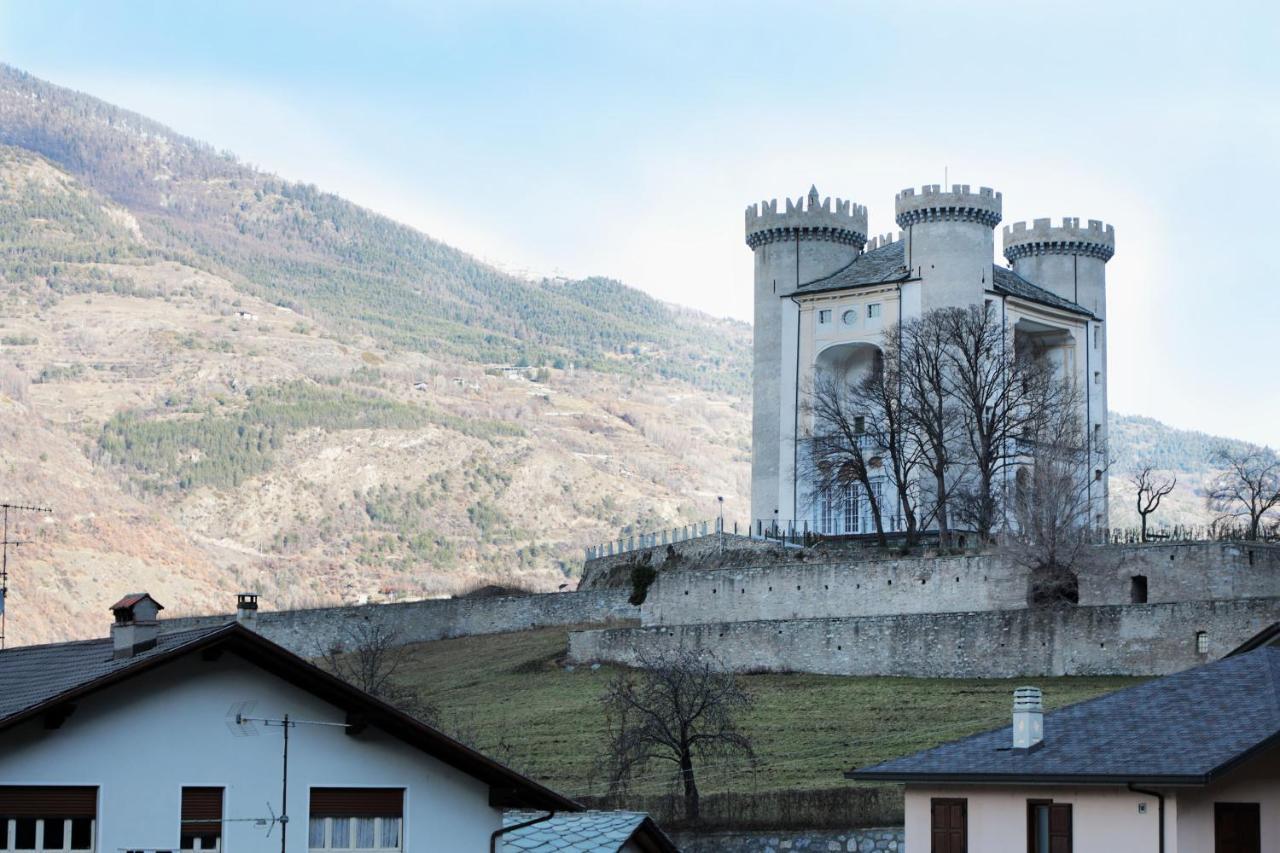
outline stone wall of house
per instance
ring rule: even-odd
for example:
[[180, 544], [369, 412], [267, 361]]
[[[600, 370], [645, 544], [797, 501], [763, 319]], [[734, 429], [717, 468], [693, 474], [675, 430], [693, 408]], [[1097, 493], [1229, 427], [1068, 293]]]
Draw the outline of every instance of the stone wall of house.
[[690, 624], [579, 631], [570, 635], [570, 655], [573, 660], [636, 664], [640, 652], [657, 653], [679, 647], [701, 648], [714, 653], [724, 666], [739, 671], [791, 671], [839, 675], [968, 678], [1079, 675], [1163, 675], [1216, 659], [1280, 618], [1280, 597], [1223, 601], [1009, 610], [1001, 611]]
[[[411, 602], [283, 611], [262, 610], [247, 624], [265, 637], [303, 656], [315, 656], [336, 645], [349, 645], [354, 630], [366, 625], [375, 625], [394, 632], [399, 642], [410, 643], [481, 634], [502, 633], [544, 627], [635, 623], [640, 609], [628, 604], [629, 589], [603, 589], [589, 591], [511, 596], [440, 599]], [[166, 631], [223, 623], [234, 618], [233, 614], [166, 619], [161, 624]]]
[[834, 853], [898, 853], [905, 850], [904, 830], [900, 827], [844, 830], [843, 831], [783, 832], [672, 833], [672, 838], [678, 848], [686, 853], [792, 853]]

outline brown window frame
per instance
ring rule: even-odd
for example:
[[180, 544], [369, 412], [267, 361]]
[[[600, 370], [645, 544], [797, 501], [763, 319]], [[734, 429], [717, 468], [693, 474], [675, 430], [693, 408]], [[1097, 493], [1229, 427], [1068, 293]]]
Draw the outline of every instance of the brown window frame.
[[1067, 852], [1071, 853], [1074, 847], [1074, 816], [1072, 803], [1060, 803], [1050, 799], [1028, 799], [1026, 812], [1027, 828], [1027, 853], [1037, 853], [1035, 845], [1036, 840], [1035, 833], [1035, 814], [1037, 806], [1048, 806], [1052, 809], [1056, 808], [1065, 809], [1068, 815], [1067, 842]]
[[930, 853], [939, 853], [934, 843], [936, 828], [934, 820], [935, 813], [934, 808], [940, 806], [961, 806], [963, 819], [963, 830], [962, 844], [960, 853], [967, 853], [968, 848], [967, 843], [968, 837], [967, 828], [968, 824], [967, 815], [967, 798], [930, 798]]

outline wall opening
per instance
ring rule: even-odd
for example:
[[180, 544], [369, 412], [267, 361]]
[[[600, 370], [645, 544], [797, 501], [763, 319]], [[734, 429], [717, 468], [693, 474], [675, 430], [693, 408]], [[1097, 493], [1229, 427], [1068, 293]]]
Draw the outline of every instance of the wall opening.
[[1148, 580], [1146, 576], [1140, 575], [1131, 576], [1130, 601], [1134, 604], [1145, 604], [1148, 600]]
[[1207, 632], [1203, 631], [1197, 631], [1195, 635], [1196, 651], [1199, 654], [1208, 654], [1208, 641]]

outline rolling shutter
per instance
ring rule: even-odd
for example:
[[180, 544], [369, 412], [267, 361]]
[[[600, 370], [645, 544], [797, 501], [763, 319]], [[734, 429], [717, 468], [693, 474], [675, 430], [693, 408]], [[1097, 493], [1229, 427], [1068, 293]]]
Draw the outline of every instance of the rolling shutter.
[[404, 790], [400, 788], [312, 788], [310, 798], [310, 814], [311, 818], [336, 817], [403, 817]]
[[0, 786], [0, 816], [12, 818], [46, 818], [51, 817], [74, 818], [95, 818], [97, 788], [90, 786]]
[[219, 834], [221, 829], [223, 801], [223, 789], [219, 787], [183, 787], [182, 792], [181, 815], [183, 834]]

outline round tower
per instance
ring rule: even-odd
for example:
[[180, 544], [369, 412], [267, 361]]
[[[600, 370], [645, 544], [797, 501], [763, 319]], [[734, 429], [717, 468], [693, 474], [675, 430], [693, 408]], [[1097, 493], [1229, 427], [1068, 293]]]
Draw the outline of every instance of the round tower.
[[896, 222], [904, 233], [904, 265], [922, 281], [922, 310], [946, 307], [961, 307], [981, 303], [991, 282], [994, 253], [994, 228], [1002, 219], [1002, 195], [985, 186], [973, 193], [968, 185], [953, 185], [950, 192], [943, 192], [940, 185], [925, 185], [918, 194], [912, 187], [901, 191], [895, 198]]
[[785, 200], [785, 212], [779, 212], [777, 199], [748, 207], [745, 216], [745, 239], [755, 256], [754, 271], [752, 501], [752, 518], [782, 524], [794, 520], [794, 435], [798, 349], [796, 304], [784, 297], [795, 292], [800, 285], [831, 274], [855, 260], [866, 241], [867, 216], [865, 207], [844, 199], [821, 199], [813, 186], [806, 197]]
[[1003, 228], [1003, 254], [1018, 274], [1029, 281], [1085, 308], [1101, 319], [1105, 318], [1105, 265], [1115, 252], [1114, 228], [1097, 220], [1088, 220], [1085, 227], [1081, 228], [1079, 218], [1065, 217], [1061, 226], [1053, 226], [1048, 218], [1036, 219], [1029, 225], [1025, 222], [1018, 222]]

